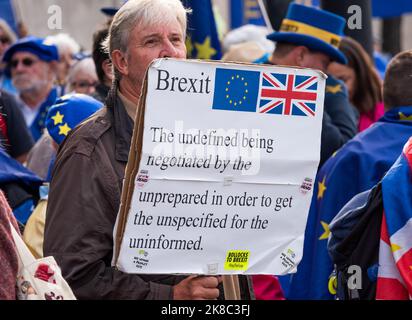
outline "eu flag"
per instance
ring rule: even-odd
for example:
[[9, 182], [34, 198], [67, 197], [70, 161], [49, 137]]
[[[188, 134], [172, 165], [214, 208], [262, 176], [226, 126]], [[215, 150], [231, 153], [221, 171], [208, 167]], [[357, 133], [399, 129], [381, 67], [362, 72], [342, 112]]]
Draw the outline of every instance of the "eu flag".
[[188, 15], [188, 26], [186, 44], [188, 58], [201, 59], [207, 59], [218, 60], [222, 57], [221, 49], [216, 27], [211, 1], [209, 0], [182, 0], [184, 6], [192, 9], [192, 13]]
[[225, 69], [217, 68], [215, 78], [215, 89], [212, 109], [247, 112], [256, 112], [256, 110], [259, 88], [260, 72], [254, 71], [249, 71], [230, 69]]

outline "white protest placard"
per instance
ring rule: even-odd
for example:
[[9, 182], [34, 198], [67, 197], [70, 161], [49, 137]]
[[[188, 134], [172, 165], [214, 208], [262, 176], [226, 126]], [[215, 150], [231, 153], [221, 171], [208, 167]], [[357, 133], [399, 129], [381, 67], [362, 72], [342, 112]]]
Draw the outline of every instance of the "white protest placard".
[[[141, 129], [143, 133], [141, 157], [128, 186], [130, 195], [128, 211], [118, 217], [114, 236], [121, 240], [115, 254], [114, 263], [120, 270], [129, 273], [241, 274], [284, 274], [295, 271], [302, 256], [304, 232], [319, 158], [325, 82], [325, 74], [314, 70], [270, 66], [248, 65], [167, 59], [160, 59], [152, 63], [148, 71], [146, 93], [143, 97], [145, 111]], [[123, 216], [123, 228], [118, 228], [120, 216]]]

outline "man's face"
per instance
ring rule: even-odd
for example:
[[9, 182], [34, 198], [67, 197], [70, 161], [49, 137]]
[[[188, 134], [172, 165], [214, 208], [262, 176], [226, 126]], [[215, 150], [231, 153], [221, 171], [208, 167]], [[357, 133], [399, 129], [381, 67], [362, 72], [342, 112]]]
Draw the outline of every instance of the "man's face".
[[98, 82], [97, 76], [88, 72], [81, 70], [75, 74], [70, 84], [73, 89], [74, 92], [79, 93], [91, 95], [95, 92], [95, 88]]
[[172, 23], [153, 25], [148, 27], [136, 26], [132, 32], [130, 38], [127, 55], [126, 54], [128, 65], [128, 74], [125, 75], [134, 86], [141, 87], [145, 74], [147, 68], [152, 61], [157, 58], [171, 57], [174, 58], [186, 58], [186, 52], [185, 41], [182, 29], [179, 23], [176, 21]]
[[16, 52], [13, 56], [10, 62], [11, 71], [12, 79], [13, 84], [19, 92], [29, 91], [34, 90], [38, 90], [43, 87], [45, 87], [51, 80], [51, 69], [49, 64], [41, 60], [35, 55], [31, 53], [27, 52]]
[[307, 51], [303, 53], [302, 58], [300, 65], [302, 67], [317, 69], [322, 71], [326, 73], [328, 67], [331, 61], [331, 59], [326, 54], [318, 52], [315, 52], [307, 50]]
[[66, 79], [70, 69], [73, 64], [74, 59], [73, 61], [72, 55], [71, 53], [65, 52], [66, 53], [60, 55], [60, 58], [57, 64], [57, 71], [56, 73], [58, 82], [62, 84], [66, 84]]

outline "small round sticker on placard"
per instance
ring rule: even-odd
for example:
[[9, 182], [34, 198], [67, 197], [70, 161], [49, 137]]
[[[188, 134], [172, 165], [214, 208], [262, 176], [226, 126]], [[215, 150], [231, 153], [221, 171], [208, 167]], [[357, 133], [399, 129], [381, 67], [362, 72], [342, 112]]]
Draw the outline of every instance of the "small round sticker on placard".
[[141, 170], [139, 174], [137, 175], [136, 180], [136, 187], [139, 189], [143, 188], [145, 184], [149, 181], [149, 175], [148, 170]]
[[312, 179], [307, 177], [308, 178], [305, 178], [301, 185], [300, 190], [302, 194], [306, 194], [312, 190], [313, 186], [313, 181]]

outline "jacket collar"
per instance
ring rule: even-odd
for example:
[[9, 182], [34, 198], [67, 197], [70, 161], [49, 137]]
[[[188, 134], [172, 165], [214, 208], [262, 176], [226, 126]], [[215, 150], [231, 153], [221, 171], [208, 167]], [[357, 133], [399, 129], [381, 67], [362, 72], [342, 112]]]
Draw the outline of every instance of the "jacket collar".
[[[112, 110], [113, 116], [113, 123], [115, 135], [115, 157], [117, 161], [126, 162], [128, 161], [128, 158], [130, 147], [133, 131], [134, 124], [132, 120], [128, 115], [124, 106], [120, 98], [115, 93], [114, 99], [110, 99], [107, 104], [107, 107]], [[114, 102], [113, 104], [110, 102]]]

